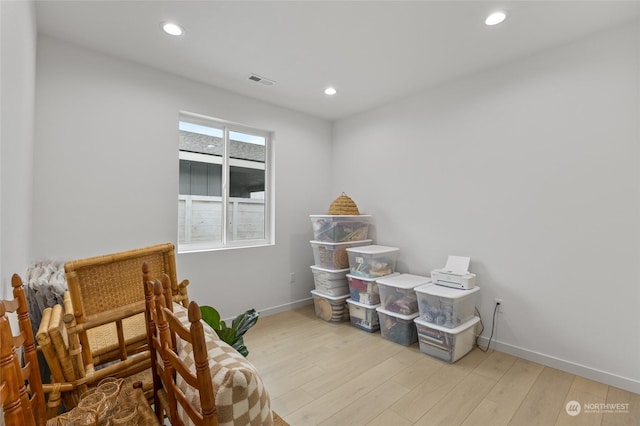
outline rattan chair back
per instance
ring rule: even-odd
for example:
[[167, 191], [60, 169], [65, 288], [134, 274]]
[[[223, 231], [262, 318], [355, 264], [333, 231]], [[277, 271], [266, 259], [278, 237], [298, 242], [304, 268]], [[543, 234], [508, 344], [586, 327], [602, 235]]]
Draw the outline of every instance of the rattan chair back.
[[175, 263], [175, 247], [171, 242], [157, 245], [106, 255], [72, 261], [65, 263], [65, 271], [75, 318], [82, 348], [82, 356], [90, 371], [96, 365], [120, 359], [125, 361], [131, 354], [146, 351], [146, 327], [144, 317], [144, 293], [140, 285], [141, 264], [146, 263], [153, 276], [165, 274], [170, 278], [172, 288], [178, 288]]
[[66, 262], [65, 267], [65, 272], [73, 305], [76, 311], [81, 310], [81, 315], [76, 314], [76, 317], [90, 317], [101, 314], [107, 311], [116, 310], [123, 306], [144, 301], [144, 294], [140, 284], [140, 274], [142, 262], [146, 262], [152, 274], [158, 277], [165, 272], [173, 282], [177, 283], [175, 264], [175, 253], [173, 244], [166, 243], [144, 248], [130, 250], [123, 252]]

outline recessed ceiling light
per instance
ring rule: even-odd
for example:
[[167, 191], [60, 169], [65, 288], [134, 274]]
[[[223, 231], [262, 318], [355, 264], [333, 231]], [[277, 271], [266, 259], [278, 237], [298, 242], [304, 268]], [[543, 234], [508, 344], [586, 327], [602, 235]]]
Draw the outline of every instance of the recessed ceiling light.
[[337, 93], [336, 89], [332, 87], [329, 87], [325, 89], [324, 93], [331, 96], [336, 94]]
[[507, 12], [505, 11], [496, 11], [488, 16], [485, 20], [485, 24], [489, 26], [493, 26], [502, 23], [507, 17]]
[[161, 26], [164, 32], [170, 35], [175, 36], [179, 36], [183, 35], [184, 31], [180, 26], [174, 23], [169, 22], [165, 22], [161, 24]]

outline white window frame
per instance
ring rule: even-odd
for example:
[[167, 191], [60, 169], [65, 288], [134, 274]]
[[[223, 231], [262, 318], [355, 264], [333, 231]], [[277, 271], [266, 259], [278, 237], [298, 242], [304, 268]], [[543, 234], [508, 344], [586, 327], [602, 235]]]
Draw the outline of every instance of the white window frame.
[[[179, 120], [210, 127], [218, 128], [223, 130], [224, 154], [221, 160], [211, 155], [179, 151], [179, 159], [218, 164], [222, 164], [222, 239], [221, 243], [212, 241], [209, 247], [206, 243], [188, 244], [180, 244], [178, 238], [178, 253], [183, 253], [222, 250], [273, 245], [275, 244], [275, 198], [273, 165], [274, 161], [273, 153], [274, 131], [263, 130], [233, 122], [189, 112], [181, 111], [179, 115]], [[264, 239], [229, 241], [227, 236], [229, 224], [228, 211], [231, 200], [229, 194], [230, 166], [258, 168], [256, 163], [245, 160], [229, 158], [230, 147], [229, 132], [236, 132], [265, 137], [265, 162], [262, 168], [265, 173], [264, 222]]]

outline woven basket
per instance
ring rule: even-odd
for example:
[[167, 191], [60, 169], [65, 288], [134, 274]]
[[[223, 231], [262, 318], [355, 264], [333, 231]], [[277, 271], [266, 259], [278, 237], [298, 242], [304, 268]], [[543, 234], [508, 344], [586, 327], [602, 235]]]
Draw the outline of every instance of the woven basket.
[[330, 215], [360, 215], [358, 208], [354, 201], [344, 193], [343, 193], [331, 203], [328, 213]]

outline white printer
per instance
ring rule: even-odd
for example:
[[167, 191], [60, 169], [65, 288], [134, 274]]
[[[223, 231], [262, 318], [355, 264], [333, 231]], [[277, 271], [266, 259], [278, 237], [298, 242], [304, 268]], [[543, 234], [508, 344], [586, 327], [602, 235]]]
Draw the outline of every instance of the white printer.
[[447, 262], [444, 268], [432, 270], [431, 275], [431, 279], [434, 284], [461, 289], [468, 290], [474, 288], [476, 275], [467, 271], [470, 261], [470, 257], [448, 256]]

